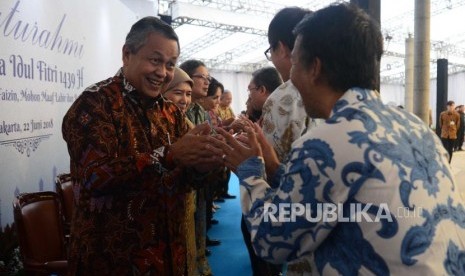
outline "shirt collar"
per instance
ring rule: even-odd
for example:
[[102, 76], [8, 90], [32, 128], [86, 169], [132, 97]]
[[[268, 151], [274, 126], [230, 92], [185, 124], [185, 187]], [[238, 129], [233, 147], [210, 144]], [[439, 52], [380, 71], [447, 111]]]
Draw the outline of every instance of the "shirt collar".
[[331, 112], [330, 117], [331, 117], [336, 113], [340, 112], [344, 108], [348, 106], [355, 105], [361, 102], [366, 101], [380, 100], [380, 95], [377, 91], [368, 89], [363, 89], [358, 87], [354, 87], [346, 91], [336, 103], [333, 108]]
[[157, 106], [163, 108], [165, 101], [161, 94], [154, 98], [141, 96], [141, 95], [129, 82], [124, 75], [123, 70], [123, 68], [120, 68], [115, 75], [116, 78], [120, 78], [122, 80], [123, 92], [123, 97], [127, 97], [132, 101], [135, 103], [139, 104], [145, 108], [154, 108]]

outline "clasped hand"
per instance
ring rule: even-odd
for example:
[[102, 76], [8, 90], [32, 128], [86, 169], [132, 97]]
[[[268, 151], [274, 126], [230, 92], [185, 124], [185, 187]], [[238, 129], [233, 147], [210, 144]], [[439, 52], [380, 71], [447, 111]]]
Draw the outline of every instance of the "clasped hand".
[[[206, 148], [215, 153], [216, 157], [219, 161], [223, 161], [226, 166], [234, 172], [236, 172], [239, 165], [246, 160], [255, 156], [259, 156], [264, 157], [267, 169], [267, 173], [274, 173], [274, 170], [279, 166], [279, 162], [272, 146], [267, 141], [261, 129], [258, 124], [254, 124], [250, 121], [247, 121], [244, 128], [245, 132], [235, 136], [228, 132], [220, 128], [215, 129], [217, 133], [222, 136], [222, 140], [211, 136], [209, 139], [209, 143]], [[269, 172], [268, 168], [273, 169]]]
[[220, 167], [223, 165], [218, 162], [215, 155], [211, 151], [206, 150], [206, 146], [209, 142], [209, 135], [212, 129], [210, 127], [207, 123], [202, 123], [195, 127], [170, 146], [170, 150], [174, 161], [179, 165], [185, 167], [192, 167], [201, 172], [206, 172]]

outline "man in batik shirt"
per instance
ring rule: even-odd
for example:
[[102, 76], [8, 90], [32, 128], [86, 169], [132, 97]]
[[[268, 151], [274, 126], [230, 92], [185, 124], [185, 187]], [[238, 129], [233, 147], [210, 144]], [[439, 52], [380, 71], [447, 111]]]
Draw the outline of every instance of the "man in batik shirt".
[[[276, 152], [280, 162], [285, 162], [290, 152], [292, 143], [302, 136], [305, 131], [315, 126], [318, 120], [312, 119], [307, 116], [300, 94], [290, 80], [291, 60], [291, 53], [294, 47], [295, 41], [295, 36], [292, 31], [298, 23], [307, 15], [312, 13], [308, 10], [297, 7], [286, 7], [281, 10], [274, 16], [269, 25], [268, 30], [269, 49], [265, 53], [266, 57], [273, 62], [283, 79], [284, 83], [277, 88], [268, 98], [263, 107], [263, 113], [262, 128], [268, 142], [272, 144]], [[297, 275], [311, 275], [309, 258], [297, 260], [288, 264], [287, 273], [288, 276]]]
[[127, 36], [122, 52], [123, 66], [114, 77], [97, 83], [86, 89], [70, 108], [63, 120], [63, 136], [67, 143], [71, 161], [71, 173], [74, 183], [75, 210], [71, 230], [71, 245], [69, 253], [69, 275], [187, 275], [190, 270], [186, 263], [186, 231], [185, 227], [186, 195], [196, 184], [195, 180], [199, 175], [196, 170], [205, 171], [211, 168], [208, 156], [202, 153], [207, 136], [201, 134], [210, 132], [209, 125], [202, 125], [189, 132], [184, 115], [173, 103], [165, 101], [160, 94], [163, 89], [173, 78], [175, 64], [179, 55], [178, 39], [172, 28], [155, 17], [146, 17], [135, 23]]
[[[258, 127], [247, 129], [247, 148], [238, 142], [230, 134], [220, 130], [228, 144], [211, 138], [216, 148], [211, 148], [231, 169], [235, 168], [241, 185], [242, 210], [248, 221], [254, 247], [258, 255], [271, 262], [280, 263], [311, 255], [312, 274], [320, 275], [464, 275], [465, 235], [465, 207], [448, 162], [447, 154], [438, 137], [423, 121], [411, 113], [384, 104], [375, 90], [379, 83], [379, 66], [383, 49], [383, 40], [379, 25], [364, 12], [354, 5], [342, 3], [319, 10], [298, 24], [295, 31], [297, 37], [292, 56], [291, 80], [301, 94], [308, 116], [327, 119], [294, 142], [288, 163], [280, 165]], [[268, 167], [274, 167], [274, 173], [265, 178], [263, 159]]]
[[273, 146], [280, 160], [284, 162], [288, 155], [293, 142], [302, 136], [306, 129], [315, 126], [315, 120], [308, 118], [303, 105], [302, 100], [297, 90], [290, 80], [290, 75], [291, 63], [290, 58], [295, 42], [295, 36], [292, 31], [299, 21], [306, 15], [310, 14], [310, 11], [297, 7], [289, 7], [281, 10], [274, 16], [269, 25], [268, 30], [268, 39], [270, 46], [265, 53], [266, 58], [271, 61], [279, 72], [284, 82], [269, 96], [263, 106], [262, 124], [262, 128], [266, 138]]
[[440, 113], [439, 118], [439, 127], [441, 131], [441, 135], [440, 136], [443, 144], [449, 154], [449, 164], [451, 161], [452, 157], [454, 149], [453, 150], [457, 137], [457, 130], [462, 122], [460, 122], [460, 117], [459, 113], [454, 110], [455, 106], [455, 101], [447, 101], [446, 106], [447, 110]]

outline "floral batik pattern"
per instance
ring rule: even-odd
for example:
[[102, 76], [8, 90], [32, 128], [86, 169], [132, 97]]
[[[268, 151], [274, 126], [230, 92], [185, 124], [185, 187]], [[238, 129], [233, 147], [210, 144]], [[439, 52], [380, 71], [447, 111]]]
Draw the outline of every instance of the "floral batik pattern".
[[265, 102], [263, 107], [262, 124], [263, 133], [267, 139], [272, 145], [278, 156], [279, 160], [284, 161], [287, 157], [290, 151], [292, 143], [302, 136], [308, 126], [310, 128], [314, 126], [315, 122], [308, 117], [304, 108], [303, 103], [298, 91], [290, 80], [281, 85], [274, 91], [270, 95]]
[[76, 206], [73, 217], [69, 258], [69, 271], [71, 275], [186, 275], [187, 267], [186, 238], [188, 225], [184, 222], [186, 218], [186, 197], [192, 190], [192, 175], [189, 171], [175, 167], [170, 167], [164, 160], [160, 160], [166, 171], [154, 166], [150, 154], [156, 149], [167, 148], [189, 130], [184, 116], [174, 104], [167, 102], [161, 97], [150, 99], [144, 98], [128, 83], [121, 70], [115, 76], [92, 86], [85, 90], [73, 104], [65, 116], [63, 122], [63, 137], [67, 143], [71, 161], [71, 174], [74, 181], [74, 193]]
[[[436, 134], [416, 116], [398, 108], [384, 105], [376, 91], [354, 88], [346, 92], [336, 103], [328, 119], [320, 125], [311, 129], [294, 143], [289, 159], [278, 171], [279, 187], [273, 189], [265, 180], [263, 159], [256, 157], [250, 158], [240, 165], [237, 172], [241, 185], [242, 210], [246, 218], [256, 253], [268, 261], [278, 263], [287, 262], [306, 256], [311, 256], [312, 273], [316, 275], [463, 275], [465, 242], [465, 209], [449, 165], [447, 154]], [[318, 216], [321, 206], [333, 206], [333, 216]], [[296, 203], [304, 206], [305, 210], [297, 209]]]

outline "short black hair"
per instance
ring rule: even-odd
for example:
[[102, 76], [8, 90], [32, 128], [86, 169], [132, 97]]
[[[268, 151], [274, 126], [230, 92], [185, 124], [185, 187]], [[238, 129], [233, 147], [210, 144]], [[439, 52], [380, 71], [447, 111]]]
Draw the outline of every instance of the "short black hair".
[[130, 51], [133, 54], [137, 53], [139, 49], [145, 45], [147, 38], [149, 34], [155, 32], [161, 34], [167, 38], [171, 39], [176, 41], [178, 46], [178, 53], [180, 50], [179, 39], [173, 28], [158, 18], [153, 16], [148, 16], [139, 20], [133, 24], [129, 32], [126, 37], [125, 45]]
[[210, 80], [209, 86], [207, 92], [207, 96], [211, 96], [215, 95], [218, 88], [222, 89], [221, 90], [221, 94], [223, 94], [224, 90], [224, 88], [223, 84], [218, 81], [217, 79], [212, 77], [211, 82]]
[[191, 78], [193, 74], [195, 74], [196, 69], [201, 66], [206, 67], [206, 66], [202, 61], [194, 59], [189, 60], [185, 61], [178, 67], [180, 68], [186, 72]]
[[321, 61], [322, 73], [331, 87], [337, 90], [344, 92], [353, 87], [357, 87], [374, 90], [379, 88], [379, 70], [380, 62], [383, 51], [383, 41], [379, 24], [357, 6], [347, 3], [333, 5], [319, 10], [304, 19], [296, 26], [295, 33], [301, 40], [298, 59], [307, 67], [317, 58]]
[[455, 102], [453, 101], [449, 101], [446, 103], [446, 107], [447, 106], [455, 105]]
[[252, 80], [255, 84], [257, 87], [262, 86], [266, 88], [269, 93], [271, 93], [279, 86], [283, 83], [283, 81], [280, 74], [279, 73], [276, 68], [272, 67], [264, 67], [253, 72], [252, 75]]
[[274, 16], [269, 25], [268, 30], [268, 39], [270, 46], [274, 49], [280, 40], [284, 45], [286, 45], [291, 51], [294, 47], [295, 37], [293, 30], [298, 23], [307, 15], [313, 13], [309, 10], [298, 7], [287, 7], [282, 9]]

